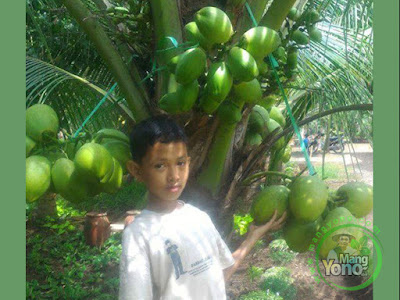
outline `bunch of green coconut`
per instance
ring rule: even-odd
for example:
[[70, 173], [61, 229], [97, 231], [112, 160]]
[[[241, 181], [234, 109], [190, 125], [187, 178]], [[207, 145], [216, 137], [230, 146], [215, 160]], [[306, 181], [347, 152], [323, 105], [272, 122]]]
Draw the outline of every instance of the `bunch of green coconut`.
[[[298, 46], [305, 44], [298, 36], [304, 37], [301, 31], [306, 25], [310, 30], [308, 34], [314, 38], [315, 34], [311, 34], [311, 27], [317, 30], [314, 25], [320, 20], [319, 15], [314, 11], [308, 11], [299, 16], [289, 32], [281, 41], [281, 34], [270, 28], [263, 26], [259, 26], [251, 28], [238, 38], [232, 38], [234, 31], [230, 20], [225, 12], [215, 7], [204, 7], [195, 13], [193, 21], [184, 26], [185, 44], [191, 43], [190, 48], [185, 50], [180, 47], [172, 47], [170, 42], [167, 38], [159, 49], [165, 57], [158, 62], [166, 65], [169, 73], [168, 92], [159, 100], [159, 108], [171, 114], [179, 114], [188, 112], [192, 110], [209, 115], [216, 115], [224, 124], [235, 124], [241, 120], [244, 106], [253, 108], [250, 123], [250, 127], [247, 132], [246, 143], [252, 146], [259, 145], [265, 135], [273, 131], [280, 132], [285, 125], [285, 119], [277, 106], [279, 101], [278, 97], [271, 92], [271, 86], [276, 83], [272, 72], [268, 55], [272, 54], [278, 60], [279, 64], [277, 71], [279, 75], [290, 77], [297, 66]], [[285, 142], [283, 138], [274, 145], [275, 150], [281, 149], [281, 155], [285, 161], [290, 158], [290, 148], [283, 149]], [[263, 92], [269, 84], [268, 96], [264, 97]], [[295, 19], [292, 15], [295, 9], [289, 12], [288, 18]]]
[[277, 49], [281, 42], [278, 32], [264, 26], [255, 27], [250, 29], [241, 36], [235, 44], [231, 40], [234, 31], [229, 17], [221, 10], [215, 7], [204, 7], [194, 14], [194, 21], [187, 24], [184, 28], [186, 41], [196, 45], [184, 51], [179, 48], [172, 50], [174, 55], [166, 64], [171, 75], [167, 93], [159, 101], [160, 108], [169, 113], [174, 114], [187, 112], [193, 109], [209, 115], [216, 114], [223, 122], [234, 123], [241, 121], [243, 104], [256, 105], [262, 98], [262, 90], [260, 82], [260, 77], [268, 72], [268, 65], [263, 59]]
[[[324, 233], [321, 228], [331, 229], [344, 224], [359, 224], [357, 219], [366, 217], [372, 211], [373, 205], [373, 188], [367, 184], [359, 182], [350, 182], [340, 187], [337, 191], [329, 193], [328, 188], [324, 182], [316, 176], [300, 176], [296, 178], [288, 186], [280, 185], [273, 185], [265, 187], [262, 191], [255, 195], [250, 211], [256, 225], [264, 224], [270, 220], [277, 209], [279, 218], [286, 210], [287, 214], [286, 224], [283, 229], [283, 236], [287, 243], [290, 249], [296, 252], [306, 252], [316, 237], [317, 231], [324, 235]], [[325, 240], [319, 253], [320, 257], [326, 258], [330, 250], [337, 246], [336, 242], [329, 238]], [[338, 229], [335, 234], [345, 233], [353, 235], [357, 239], [361, 238], [362, 233], [352, 227]]]
[[115, 193], [121, 187], [123, 176], [127, 172], [126, 163], [131, 157], [129, 139], [123, 132], [113, 129], [102, 129], [93, 135], [80, 135], [76, 138], [56, 138], [59, 131], [59, 120], [57, 114], [48, 104], [36, 104], [26, 109], [26, 201], [32, 202], [37, 200], [48, 192], [57, 193], [69, 201], [74, 202], [84, 201], [87, 197], [94, 196], [102, 192]]
[[322, 42], [322, 33], [315, 25], [322, 20], [320, 15], [315, 9], [309, 9], [301, 13], [297, 8], [291, 8], [287, 16], [289, 29], [288, 33], [282, 42], [281, 46], [273, 52], [274, 57], [280, 62], [283, 67], [283, 74], [288, 78], [294, 78], [298, 64], [299, 49], [303, 48], [308, 45], [312, 41], [318, 43]]

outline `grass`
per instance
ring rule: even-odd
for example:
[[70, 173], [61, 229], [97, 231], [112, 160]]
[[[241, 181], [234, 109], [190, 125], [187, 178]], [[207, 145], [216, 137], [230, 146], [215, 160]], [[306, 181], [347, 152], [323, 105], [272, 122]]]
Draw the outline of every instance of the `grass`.
[[[324, 172], [324, 178], [322, 178], [322, 165], [314, 166], [315, 171], [316, 171], [318, 176], [323, 179], [334, 180], [344, 180], [348, 177], [346, 177], [346, 172], [344, 167], [343, 164], [329, 163], [325, 163]], [[347, 169], [349, 175], [349, 179], [356, 179], [356, 175], [354, 174], [352, 166], [348, 166]]]
[[257, 290], [240, 296], [239, 300], [282, 300], [284, 299], [277, 294], [270, 291], [267, 291]]
[[26, 291], [27, 299], [116, 299], [119, 285], [119, 258], [121, 251], [121, 234], [114, 234], [108, 239], [101, 249], [88, 247], [85, 243], [83, 233], [67, 220], [62, 221], [48, 218], [45, 223], [27, 238], [26, 246], [27, 250], [26, 262], [27, 274]]
[[275, 265], [282, 265], [290, 263], [297, 255], [297, 253], [290, 250], [285, 240], [283, 239], [277, 239], [275, 240], [269, 244], [269, 256], [273, 261]]
[[83, 217], [89, 211], [106, 211], [108, 215], [119, 216], [131, 209], [142, 209], [146, 203], [144, 202], [145, 188], [139, 184], [135, 182], [124, 186], [120, 191], [113, 195], [101, 194], [77, 205], [64, 200], [61, 196], [57, 196], [56, 200], [57, 218], [48, 217], [31, 222], [33, 213], [37, 207], [37, 203], [27, 204], [26, 211], [27, 225], [26, 248], [26, 291], [27, 299], [117, 299], [119, 284], [119, 261], [121, 250], [121, 233], [114, 233], [100, 249], [90, 247], [86, 245], [83, 233], [74, 217]]
[[261, 288], [265, 291], [269, 291], [282, 297], [283, 299], [288, 300], [296, 299], [297, 290], [293, 283], [294, 283], [294, 279], [291, 276], [290, 270], [284, 267], [272, 267], [265, 272], [262, 276], [263, 280], [261, 284]]
[[254, 266], [250, 266], [248, 270], [248, 275], [250, 279], [251, 283], [252, 282], [257, 279], [260, 278], [264, 271], [264, 269], [260, 267]]

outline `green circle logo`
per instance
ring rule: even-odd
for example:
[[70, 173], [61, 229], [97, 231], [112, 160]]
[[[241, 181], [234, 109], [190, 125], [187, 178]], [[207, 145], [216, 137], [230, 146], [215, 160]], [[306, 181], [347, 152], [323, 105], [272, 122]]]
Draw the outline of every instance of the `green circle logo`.
[[[355, 224], [343, 224], [335, 227], [326, 232], [319, 242], [316, 248], [315, 264], [320, 278], [327, 284], [333, 288], [337, 288], [345, 290], [354, 291], [362, 289], [370, 285], [378, 276], [381, 270], [382, 264], [382, 256], [383, 248], [379, 240], [372, 231], [363, 226]], [[342, 286], [332, 282], [327, 279], [331, 276], [345, 276], [347, 275], [369, 277], [364, 282], [356, 286]], [[329, 253], [327, 259], [321, 259], [325, 270], [321, 270], [320, 265], [320, 252], [327, 238], [333, 240], [336, 244]], [[356, 231], [364, 236], [357, 238], [352, 234]], [[324, 271], [326, 276], [322, 275]]]

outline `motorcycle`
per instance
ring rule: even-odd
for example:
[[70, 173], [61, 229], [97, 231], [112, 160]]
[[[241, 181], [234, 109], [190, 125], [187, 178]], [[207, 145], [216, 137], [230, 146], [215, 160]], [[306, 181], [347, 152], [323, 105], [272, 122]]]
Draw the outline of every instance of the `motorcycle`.
[[[333, 151], [336, 153], [342, 153], [344, 150], [344, 142], [341, 137], [340, 139], [338, 136], [331, 136], [330, 139], [327, 151]], [[325, 145], [325, 141], [323, 140], [321, 140], [320, 149], [323, 151]]]

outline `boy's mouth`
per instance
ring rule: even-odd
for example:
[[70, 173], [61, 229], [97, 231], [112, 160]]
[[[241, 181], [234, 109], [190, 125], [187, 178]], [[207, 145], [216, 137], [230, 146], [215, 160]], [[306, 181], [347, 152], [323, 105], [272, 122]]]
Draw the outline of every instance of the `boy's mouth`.
[[168, 191], [174, 193], [178, 192], [181, 188], [181, 185], [176, 185], [172, 186], [168, 186], [167, 189]]

